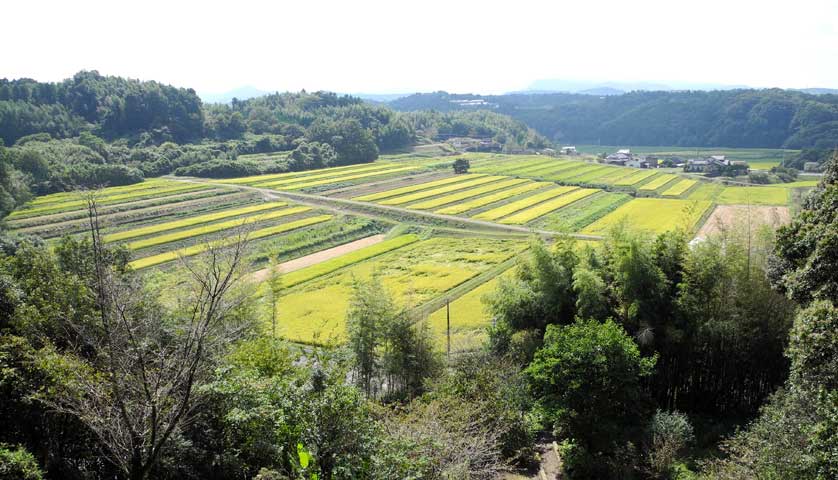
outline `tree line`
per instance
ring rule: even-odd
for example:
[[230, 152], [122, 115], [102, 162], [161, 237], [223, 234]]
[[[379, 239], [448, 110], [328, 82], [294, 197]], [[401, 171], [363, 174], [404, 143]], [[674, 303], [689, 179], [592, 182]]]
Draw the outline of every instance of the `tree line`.
[[417, 94], [391, 101], [387, 104], [400, 111], [434, 110], [444, 112], [470, 110], [476, 107], [465, 107], [451, 100], [483, 100], [493, 107], [493, 111], [521, 121], [553, 141], [564, 143], [620, 145], [715, 147], [808, 148], [831, 150], [838, 146], [838, 95], [813, 95], [795, 91], [776, 89], [759, 90], [693, 91], [640, 91], [611, 96], [602, 96], [562, 93], [489, 95], [451, 94], [444, 92]]

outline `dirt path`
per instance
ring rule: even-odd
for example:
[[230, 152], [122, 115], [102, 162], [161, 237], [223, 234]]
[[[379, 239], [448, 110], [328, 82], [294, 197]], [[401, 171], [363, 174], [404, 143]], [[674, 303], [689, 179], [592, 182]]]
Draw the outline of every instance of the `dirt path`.
[[[536, 234], [552, 237], [563, 235], [582, 240], [600, 240], [604, 237], [598, 235], [578, 234], [562, 234], [552, 231], [529, 228], [524, 226], [506, 225], [491, 222], [424, 211], [338, 198], [329, 198], [318, 195], [295, 192], [274, 191], [263, 188], [240, 185], [225, 185], [224, 186], [260, 192], [267, 198], [287, 199], [301, 204], [328, 209], [341, 213], [351, 213], [372, 218], [377, 218], [367, 213], [371, 210], [387, 212], [414, 217], [421, 217], [479, 228], [513, 232]], [[195, 183], [202, 183], [210, 185], [219, 185], [211, 182], [195, 178], [187, 178], [177, 177], [176, 180]]]
[[[378, 234], [321, 251], [279, 264], [277, 267], [281, 273], [289, 273], [299, 269], [320, 263], [325, 261], [359, 249], [379, 243], [384, 240], [385, 235]], [[266, 268], [252, 273], [249, 278], [254, 281], [259, 282], [265, 281], [271, 273], [272, 268]]]

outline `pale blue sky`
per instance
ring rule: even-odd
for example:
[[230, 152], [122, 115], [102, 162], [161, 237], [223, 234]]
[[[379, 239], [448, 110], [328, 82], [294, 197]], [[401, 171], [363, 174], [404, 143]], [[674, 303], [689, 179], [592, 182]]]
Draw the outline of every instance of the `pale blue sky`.
[[745, 84], [757, 87], [838, 87], [838, 0], [757, 1], [737, 0], [528, 1], [520, 0], [506, 2], [439, 0], [415, 2], [355, 0], [351, 1], [310, 0], [295, 2], [237, 0], [228, 2], [145, 1], [13, 1], [3, 4], [3, 27], [0, 31], [0, 77], [60, 80], [81, 69], [97, 69], [102, 73], [157, 80], [212, 93], [250, 84], [264, 90], [324, 89], [345, 92], [406, 92], [444, 89], [453, 92], [494, 93], [525, 88], [534, 80], [546, 78]]

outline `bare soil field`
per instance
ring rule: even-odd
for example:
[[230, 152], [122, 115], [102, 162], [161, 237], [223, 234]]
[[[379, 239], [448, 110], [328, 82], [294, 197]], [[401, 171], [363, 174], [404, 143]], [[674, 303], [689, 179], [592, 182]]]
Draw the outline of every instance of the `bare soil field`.
[[697, 234], [695, 238], [706, 238], [710, 235], [735, 228], [747, 228], [749, 218], [751, 228], [767, 225], [777, 227], [789, 223], [790, 219], [789, 207], [779, 206], [757, 206], [735, 205], [718, 205]]

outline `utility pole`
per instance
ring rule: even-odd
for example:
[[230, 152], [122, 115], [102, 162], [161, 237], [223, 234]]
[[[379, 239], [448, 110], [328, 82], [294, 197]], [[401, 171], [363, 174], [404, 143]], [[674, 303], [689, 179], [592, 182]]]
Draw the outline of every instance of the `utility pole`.
[[451, 343], [450, 326], [450, 300], [446, 298], [446, 307], [447, 329], [447, 357], [450, 362]]

